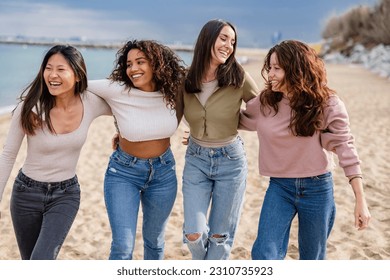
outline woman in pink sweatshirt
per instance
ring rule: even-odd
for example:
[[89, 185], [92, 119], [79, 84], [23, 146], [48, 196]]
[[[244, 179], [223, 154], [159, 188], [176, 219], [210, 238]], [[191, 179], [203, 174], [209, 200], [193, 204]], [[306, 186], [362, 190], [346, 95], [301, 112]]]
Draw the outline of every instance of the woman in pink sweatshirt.
[[299, 247], [300, 259], [325, 259], [327, 239], [333, 226], [335, 215], [335, 204], [333, 194], [333, 181], [331, 172], [333, 165], [333, 153], [337, 154], [339, 162], [349, 180], [356, 198], [355, 215], [355, 227], [361, 230], [368, 226], [370, 215], [363, 190], [362, 177], [358, 155], [354, 145], [354, 139], [350, 132], [348, 115], [344, 104], [332, 89], [327, 86], [326, 71], [323, 62], [309, 46], [301, 42], [289, 40], [272, 47], [265, 58], [262, 75], [266, 82], [266, 86], [259, 96], [248, 102], [246, 109], [241, 114], [241, 128], [257, 132], [259, 140], [259, 171], [261, 175], [270, 177], [269, 186], [266, 193], [261, 211], [257, 238], [252, 249], [252, 259], [284, 259], [287, 251], [290, 229], [293, 218], [298, 214], [299, 232]]

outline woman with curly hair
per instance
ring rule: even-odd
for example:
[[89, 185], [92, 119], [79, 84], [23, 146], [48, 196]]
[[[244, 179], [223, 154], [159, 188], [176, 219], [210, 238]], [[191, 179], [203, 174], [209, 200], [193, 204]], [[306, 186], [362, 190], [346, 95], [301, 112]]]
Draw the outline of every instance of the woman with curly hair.
[[326, 259], [327, 239], [332, 229], [335, 217], [335, 203], [333, 195], [333, 181], [332, 177], [333, 157], [332, 152], [337, 154], [340, 164], [351, 185], [356, 199], [355, 212], [355, 227], [361, 231], [368, 226], [370, 216], [363, 189], [360, 162], [354, 144], [354, 139], [350, 131], [348, 115], [344, 104], [332, 89], [327, 86], [326, 70], [323, 62], [309, 46], [299, 41], [290, 40], [284, 41], [270, 49], [265, 58], [262, 75], [267, 85], [259, 96], [247, 103], [246, 110], [242, 112], [240, 122], [243, 128], [257, 132], [259, 140], [259, 171], [261, 175], [271, 177], [264, 200], [259, 221], [257, 238], [252, 249], [252, 259], [284, 259], [287, 252], [290, 229], [293, 218], [298, 215], [299, 236], [298, 236], [300, 259]]
[[111, 157], [106, 171], [104, 183], [104, 196], [112, 233], [111, 253], [108, 259], [132, 259], [135, 241], [139, 205], [142, 204], [143, 218], [142, 230], [144, 245], [144, 259], [153, 260], [164, 259], [164, 236], [165, 228], [175, 200], [177, 191], [177, 182], [174, 157], [170, 148], [170, 138], [177, 129], [178, 123], [175, 107], [176, 94], [180, 90], [185, 71], [182, 61], [171, 49], [151, 40], [134, 40], [126, 43], [117, 53], [117, 59], [115, 68], [108, 79], [102, 80], [89, 81], [88, 90], [105, 99], [112, 109], [119, 136], [117, 146]]

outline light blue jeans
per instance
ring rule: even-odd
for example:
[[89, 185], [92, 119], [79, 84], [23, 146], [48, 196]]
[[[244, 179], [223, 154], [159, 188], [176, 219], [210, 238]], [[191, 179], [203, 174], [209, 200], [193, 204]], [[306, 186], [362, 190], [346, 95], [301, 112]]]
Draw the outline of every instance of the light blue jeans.
[[143, 216], [142, 232], [144, 244], [144, 259], [149, 260], [160, 260], [164, 258], [165, 232], [165, 228], [175, 200], [177, 192], [177, 181], [175, 167], [175, 160], [170, 148], [159, 157], [147, 159], [141, 159], [127, 154], [118, 147], [116, 151], [111, 155], [105, 177], [104, 186], [104, 193], [106, 206], [112, 232], [112, 238], [111, 249], [109, 259], [123, 260], [128, 259], [132, 259], [135, 241], [138, 213], [141, 202], [142, 206]]
[[300, 259], [307, 260], [317, 260], [326, 258], [326, 251], [327, 239], [333, 226], [336, 211], [333, 193], [333, 181], [331, 172], [319, 176], [304, 178], [270, 178], [270, 182], [264, 200], [259, 221], [257, 238], [252, 249], [252, 259], [265, 260], [284, 259], [286, 255], [288, 246], [291, 224], [295, 216], [298, 215], [298, 231], [299, 253]]
[[[187, 244], [193, 259], [202, 260], [210, 259], [215, 260], [219, 260], [228, 259], [232, 248], [236, 230], [239, 220], [246, 186], [247, 166], [246, 155], [241, 137], [237, 137], [235, 142], [224, 147], [218, 148], [205, 148], [193, 142], [190, 137], [185, 158], [185, 164], [183, 174], [183, 192], [184, 214], [183, 242]], [[198, 238], [190, 241], [187, 235], [197, 234]]]

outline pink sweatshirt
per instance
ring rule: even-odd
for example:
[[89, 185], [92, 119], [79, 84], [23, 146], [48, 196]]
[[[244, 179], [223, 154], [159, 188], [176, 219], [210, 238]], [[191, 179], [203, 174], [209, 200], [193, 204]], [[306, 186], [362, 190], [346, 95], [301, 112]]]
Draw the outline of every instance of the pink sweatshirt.
[[302, 137], [292, 135], [288, 127], [290, 122], [291, 110], [288, 99], [283, 98], [279, 104], [279, 111], [277, 115], [271, 114], [264, 116], [260, 111], [260, 105], [259, 96], [246, 103], [246, 110], [242, 111], [240, 117], [240, 128], [243, 129], [257, 132], [259, 140], [259, 171], [261, 175], [271, 177], [298, 178], [315, 176], [323, 174], [332, 170], [334, 166], [333, 157], [333, 151], [338, 156], [339, 164], [344, 170], [346, 176], [361, 174], [360, 163], [357, 152], [354, 146], [354, 139], [350, 132], [348, 115], [344, 104], [335, 94], [329, 100], [324, 112], [325, 116], [325, 127], [329, 132], [324, 133], [319, 131], [310, 137]]

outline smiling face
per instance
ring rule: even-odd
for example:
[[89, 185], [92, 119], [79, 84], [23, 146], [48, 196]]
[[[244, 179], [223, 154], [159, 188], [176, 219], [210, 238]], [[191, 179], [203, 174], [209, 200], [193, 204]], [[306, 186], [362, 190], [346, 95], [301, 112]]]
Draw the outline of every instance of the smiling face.
[[143, 91], [152, 92], [156, 90], [156, 85], [153, 79], [153, 70], [150, 61], [146, 57], [145, 53], [137, 49], [132, 49], [128, 52], [127, 59], [127, 67], [126, 72], [131, 81], [135, 87]]
[[59, 53], [56, 53], [49, 58], [43, 73], [44, 79], [50, 94], [57, 97], [69, 94], [75, 94], [75, 86], [77, 79], [73, 70], [63, 55]]
[[268, 80], [271, 84], [272, 88], [273, 91], [277, 92], [281, 92], [285, 94], [286, 95], [287, 94], [287, 90], [284, 79], [285, 77], [285, 70], [280, 67], [276, 53], [272, 53], [270, 59], [270, 63], [268, 73]]
[[212, 56], [211, 57], [211, 63], [217, 65], [224, 64], [233, 52], [235, 44], [235, 33], [233, 29], [228, 25], [227, 25], [222, 28], [222, 29], [218, 36], [218, 37], [215, 42], [211, 52]]

